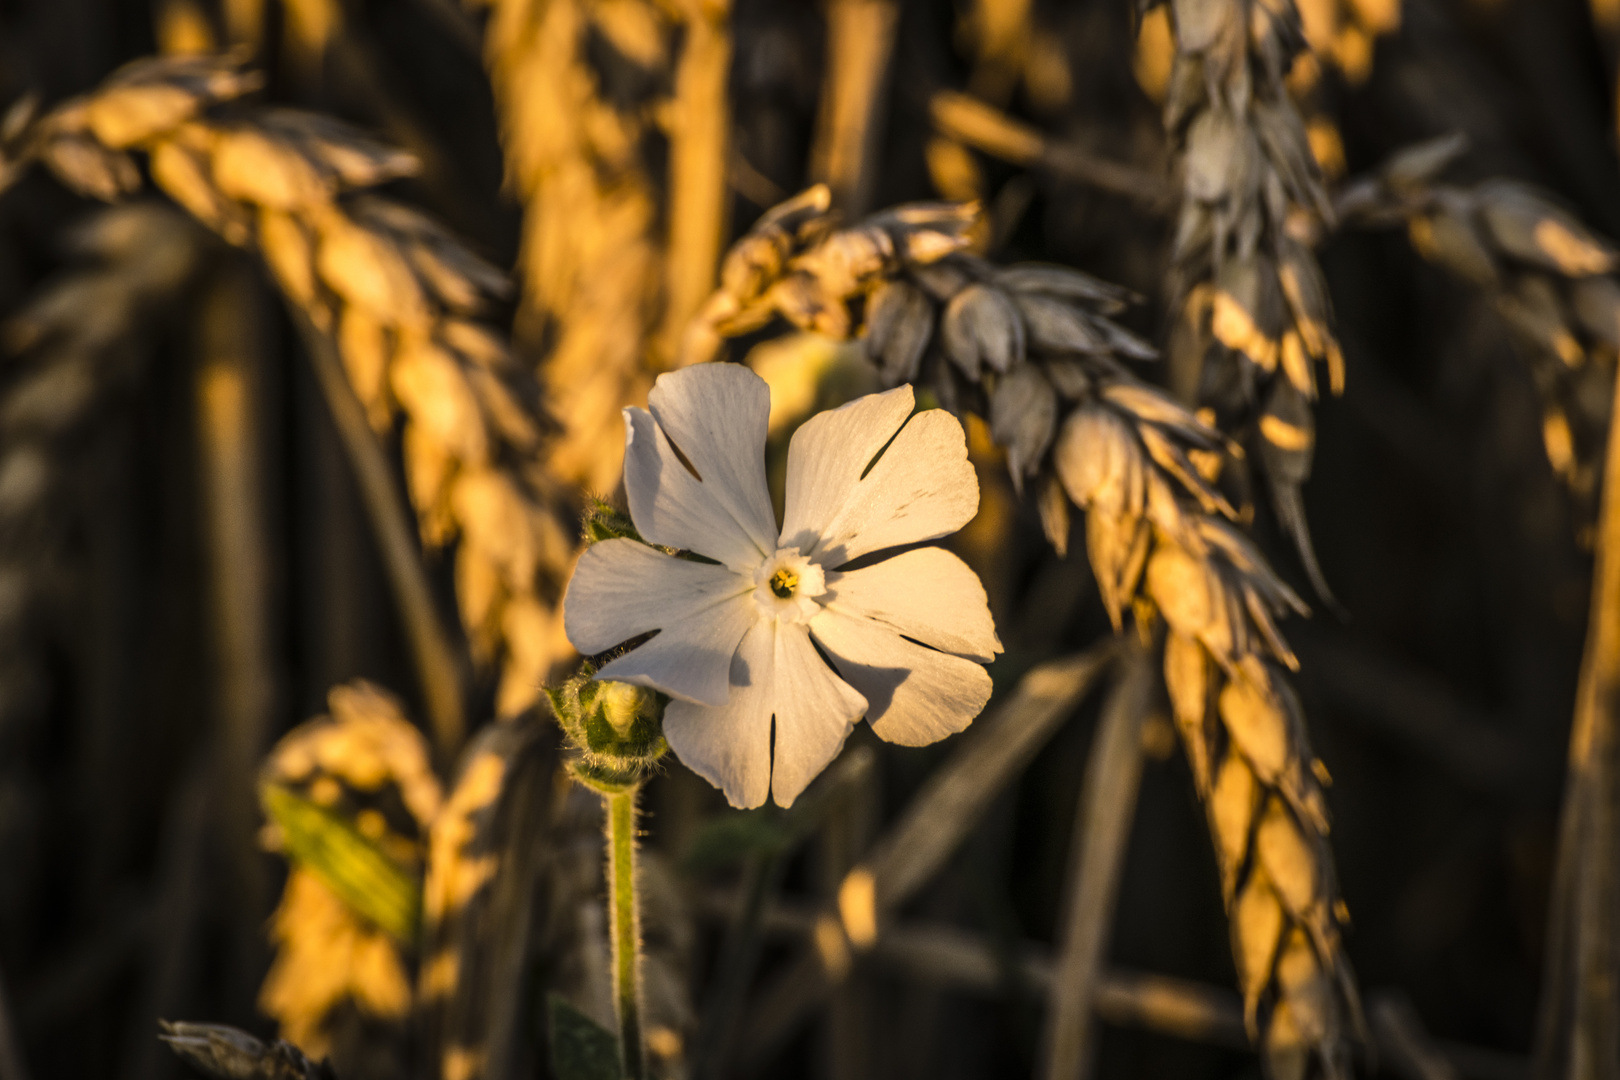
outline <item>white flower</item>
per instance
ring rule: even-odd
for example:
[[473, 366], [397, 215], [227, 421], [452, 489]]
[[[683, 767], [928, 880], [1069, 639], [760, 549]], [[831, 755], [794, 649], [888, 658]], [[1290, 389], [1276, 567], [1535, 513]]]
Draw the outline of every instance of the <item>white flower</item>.
[[867, 555], [944, 536], [964, 526], [978, 510], [978, 488], [959, 421], [942, 410], [913, 413], [910, 386], [862, 398], [806, 421], [789, 443], [784, 524], [778, 530], [765, 479], [764, 452], [770, 401], [766, 382], [744, 367], [716, 362], [661, 376], [649, 396], [650, 411], [628, 408], [625, 481], [632, 520], [647, 542], [700, 555], [715, 563], [676, 558], [627, 538], [599, 541], [583, 554], [565, 597], [565, 628], [570, 641], [585, 655], [600, 653], [653, 630], [656, 636], [602, 667], [598, 677], [653, 687], [671, 696], [663, 727], [675, 754], [740, 807], [759, 807], [769, 794], [787, 807], [835, 756], [863, 715], [881, 738], [904, 745], [929, 744], [968, 726], [990, 697], [991, 682], [982, 665], [1001, 650], [980, 581], [958, 557], [937, 547], [914, 548], [859, 568], [840, 569]]

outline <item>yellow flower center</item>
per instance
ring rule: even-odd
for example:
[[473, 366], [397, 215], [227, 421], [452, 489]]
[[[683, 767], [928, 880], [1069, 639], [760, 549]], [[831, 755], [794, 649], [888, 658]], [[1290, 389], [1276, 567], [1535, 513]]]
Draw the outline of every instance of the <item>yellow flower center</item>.
[[781, 548], [760, 563], [754, 574], [754, 599], [762, 616], [791, 623], [807, 623], [822, 607], [815, 599], [827, 593], [824, 571], [821, 567], [794, 548]]
[[777, 569], [770, 579], [770, 588], [775, 595], [782, 599], [791, 599], [799, 584], [799, 575], [795, 570], [786, 566]]

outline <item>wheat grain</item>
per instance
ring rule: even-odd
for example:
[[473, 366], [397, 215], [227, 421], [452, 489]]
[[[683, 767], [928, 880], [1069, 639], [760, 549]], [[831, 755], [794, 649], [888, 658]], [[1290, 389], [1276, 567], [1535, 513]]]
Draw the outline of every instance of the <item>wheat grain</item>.
[[1270, 0], [1257, 6], [1225, 0], [1172, 3], [1170, 23], [1175, 51], [1164, 106], [1164, 126], [1181, 153], [1184, 181], [1169, 286], [1178, 321], [1169, 346], [1170, 382], [1178, 397], [1212, 409], [1215, 424], [1248, 445], [1268, 484], [1272, 501], [1320, 596], [1332, 602], [1311, 545], [1300, 493], [1314, 449], [1314, 425], [1308, 403], [1317, 397], [1316, 363], [1326, 364], [1329, 389], [1338, 394], [1344, 381], [1342, 353], [1331, 331], [1328, 294], [1307, 242], [1318, 223], [1332, 216], [1303, 120], [1283, 80], [1305, 44], [1294, 0]]

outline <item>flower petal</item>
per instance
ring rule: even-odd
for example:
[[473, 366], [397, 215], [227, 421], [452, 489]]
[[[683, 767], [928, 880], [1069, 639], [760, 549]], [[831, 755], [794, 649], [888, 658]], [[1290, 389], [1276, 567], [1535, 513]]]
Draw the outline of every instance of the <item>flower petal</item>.
[[649, 395], [649, 409], [665, 435], [684, 456], [701, 479], [703, 488], [765, 555], [775, 550], [778, 531], [766, 482], [764, 457], [770, 407], [770, 391], [765, 381], [746, 367], [727, 363], [702, 364], [660, 376]]
[[865, 470], [911, 414], [915, 402], [911, 386], [903, 385], [887, 392], [862, 396], [838, 408], [816, 414], [799, 427], [791, 439], [787, 466], [785, 511], [780, 546], [796, 546], [809, 555], [828, 524], [849, 499]]
[[674, 753], [685, 765], [722, 790], [733, 807], [752, 808], [763, 805], [771, 784], [771, 714], [775, 640], [774, 625], [760, 620], [744, 636], [729, 664], [732, 688], [725, 705], [711, 707], [673, 700], [665, 710], [664, 734]]
[[643, 537], [651, 543], [692, 551], [717, 560], [737, 571], [751, 571], [774, 547], [764, 548], [742, 527], [714, 493], [713, 486], [700, 480], [680, 461], [669, 440], [650, 413], [633, 407], [625, 409], [626, 435], [624, 481], [632, 520]]
[[[862, 555], [885, 548], [939, 538], [963, 527], [977, 512], [979, 493], [975, 472], [967, 459], [965, 437], [960, 422], [947, 411], [935, 409], [913, 415], [866, 474], [846, 489], [842, 503], [834, 511], [819, 502], [813, 515], [826, 521], [812, 547], [799, 546], [831, 570]], [[790, 446], [789, 473], [793, 472], [793, 450]]]
[[775, 710], [775, 745], [771, 787], [775, 803], [787, 808], [839, 752], [855, 724], [867, 710], [867, 700], [836, 674], [816, 651], [803, 624], [777, 623], [773, 695]]
[[751, 595], [752, 583], [726, 567], [674, 558], [629, 539], [610, 539], [593, 544], [582, 556], [564, 597], [564, 626], [570, 642], [584, 655], [599, 653], [656, 628], [660, 634], [601, 668], [600, 677], [652, 687], [680, 699], [716, 705], [727, 702], [732, 657], [749, 626], [759, 617]]
[[987, 605], [986, 593], [976, 574], [957, 555], [936, 546], [907, 551], [868, 567], [848, 572], [829, 572], [826, 576], [827, 592], [819, 602], [841, 612], [873, 620], [936, 649], [985, 662], [1003, 650]]
[[867, 718], [875, 734], [889, 742], [909, 746], [925, 746], [965, 729], [989, 701], [992, 685], [989, 675], [979, 663], [914, 644], [878, 622], [826, 609], [810, 623], [811, 634], [832, 659], [837, 670], [869, 703]]

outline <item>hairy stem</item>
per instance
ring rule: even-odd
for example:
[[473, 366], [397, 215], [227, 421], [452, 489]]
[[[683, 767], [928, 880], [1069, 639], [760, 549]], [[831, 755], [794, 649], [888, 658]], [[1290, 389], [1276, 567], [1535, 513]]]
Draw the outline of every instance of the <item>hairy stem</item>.
[[628, 790], [604, 795], [608, 852], [609, 921], [612, 946], [613, 989], [624, 1075], [629, 1080], [641, 1080], [645, 1075], [645, 1052], [641, 1017], [640, 942], [639, 909], [636, 887], [636, 799], [639, 788], [633, 787]]

